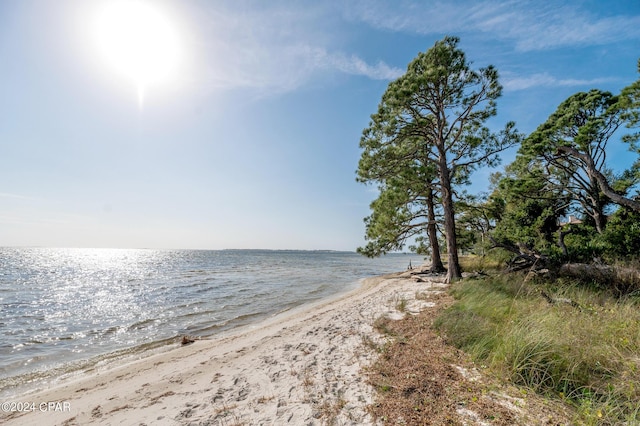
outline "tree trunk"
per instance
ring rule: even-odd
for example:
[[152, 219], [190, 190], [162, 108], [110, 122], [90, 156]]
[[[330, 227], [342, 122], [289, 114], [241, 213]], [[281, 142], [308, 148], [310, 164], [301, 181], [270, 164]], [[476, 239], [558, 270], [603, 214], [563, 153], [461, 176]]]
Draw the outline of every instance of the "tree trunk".
[[590, 172], [589, 177], [589, 181], [590, 193], [592, 194], [590, 198], [593, 204], [592, 208], [593, 212], [592, 216], [598, 234], [603, 234], [606, 223], [606, 216], [604, 213], [604, 207], [607, 203], [607, 200], [600, 193], [601, 191], [598, 183], [594, 176]]
[[431, 266], [430, 271], [433, 273], [440, 273], [446, 270], [442, 262], [437, 234], [436, 220], [435, 213], [433, 190], [430, 185], [427, 191], [427, 195], [428, 221], [427, 230], [430, 243], [431, 253]]
[[450, 172], [446, 160], [446, 154], [441, 151], [438, 165], [441, 185], [444, 216], [444, 225], [447, 248], [448, 260], [446, 282], [452, 282], [462, 278], [458, 257], [454, 207], [453, 206], [453, 199], [451, 187]]
[[595, 224], [596, 230], [598, 234], [603, 234], [605, 226], [606, 222], [605, 224], [606, 217], [603, 212], [598, 210], [594, 210], [594, 214], [593, 217]]
[[590, 178], [594, 179], [597, 183], [600, 189], [605, 196], [615, 203], [635, 211], [640, 212], [640, 202], [627, 198], [617, 193], [610, 187], [606, 178], [596, 167], [593, 160], [590, 155], [580, 152], [574, 148], [566, 146], [560, 146], [557, 150], [573, 156], [581, 160], [585, 166], [585, 169]]
[[558, 246], [560, 247], [565, 258], [568, 257], [568, 250], [564, 241], [564, 237], [569, 234], [573, 232], [573, 230], [569, 228], [569, 229], [565, 230], [561, 229], [559, 230], [558, 241]]

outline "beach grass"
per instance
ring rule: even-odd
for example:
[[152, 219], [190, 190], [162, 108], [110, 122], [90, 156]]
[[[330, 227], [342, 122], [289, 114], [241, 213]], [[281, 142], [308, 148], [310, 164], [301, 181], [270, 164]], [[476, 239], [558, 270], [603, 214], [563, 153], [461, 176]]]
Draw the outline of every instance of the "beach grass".
[[461, 268], [465, 272], [491, 271], [495, 271], [504, 267], [506, 259], [499, 256], [488, 256], [468, 255], [460, 256], [459, 260]]
[[578, 424], [637, 424], [640, 420], [640, 304], [639, 298], [617, 298], [612, 294], [566, 281], [556, 281], [552, 283], [537, 283], [533, 280], [526, 280], [524, 275], [509, 274], [467, 280], [454, 284], [451, 291], [457, 301], [440, 315], [434, 324], [446, 337], [448, 342], [470, 354], [477, 363], [488, 366], [492, 371], [509, 379], [526, 390], [571, 403], [576, 412], [574, 421]]
[[[369, 382], [377, 391], [375, 403], [369, 407], [373, 417], [384, 424], [490, 424], [494, 425], [537, 424], [535, 419], [541, 419], [544, 424], [565, 424], [567, 419], [563, 410], [564, 404], [540, 404], [536, 398], [513, 398], [504, 395], [501, 380], [478, 380], [479, 373], [468, 355], [445, 342], [433, 327], [433, 320], [455, 301], [449, 297], [440, 298], [438, 305], [415, 315], [408, 315], [399, 321], [383, 315], [375, 321], [375, 329], [384, 336], [387, 340], [376, 361], [369, 369], [367, 374]], [[507, 406], [506, 401], [526, 405], [527, 410]], [[530, 413], [535, 413], [534, 419]]]

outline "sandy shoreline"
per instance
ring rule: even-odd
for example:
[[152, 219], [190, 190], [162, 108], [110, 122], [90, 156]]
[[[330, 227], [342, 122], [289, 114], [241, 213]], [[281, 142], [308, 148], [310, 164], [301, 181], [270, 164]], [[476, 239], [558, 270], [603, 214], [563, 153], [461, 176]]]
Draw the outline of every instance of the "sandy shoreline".
[[[368, 279], [356, 290], [303, 309], [297, 309], [228, 336], [205, 340], [91, 374], [21, 398], [17, 401], [0, 402], [33, 404], [30, 413], [0, 413], [0, 423], [18, 425], [81, 424], [201, 424], [206, 425], [259, 424], [324, 424], [330, 419], [338, 424], [371, 425], [372, 421], [365, 407], [372, 402], [373, 391], [367, 383], [362, 370], [376, 357], [364, 343], [364, 339], [379, 339], [371, 324], [381, 315], [401, 315], [395, 308], [399, 300], [411, 300], [405, 311], [418, 311], [430, 306], [430, 302], [414, 300], [416, 291], [440, 288], [439, 284], [399, 278], [397, 274]], [[61, 403], [57, 405], [41, 405], [51, 401]]]

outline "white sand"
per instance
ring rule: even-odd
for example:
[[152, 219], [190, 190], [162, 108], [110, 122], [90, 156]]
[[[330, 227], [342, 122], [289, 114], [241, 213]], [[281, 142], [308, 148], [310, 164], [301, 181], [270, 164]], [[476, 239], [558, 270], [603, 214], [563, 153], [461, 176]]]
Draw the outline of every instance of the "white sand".
[[[334, 299], [281, 315], [251, 328], [240, 330], [229, 336], [196, 342], [125, 364], [110, 367], [103, 371], [95, 371], [49, 389], [26, 395], [10, 402], [35, 403], [35, 412], [21, 414], [0, 412], [0, 423], [10, 425], [50, 425], [54, 424], [83, 425], [93, 424], [156, 425], [192, 424], [197, 425], [279, 425], [283, 424], [302, 425], [331, 423], [360, 425], [373, 424], [365, 409], [373, 397], [373, 390], [366, 382], [365, 369], [377, 356], [365, 343], [366, 339], [379, 339], [371, 324], [382, 314], [402, 316], [395, 308], [401, 300], [407, 300], [405, 312], [416, 312], [431, 306], [427, 301], [415, 300], [416, 292], [439, 287], [436, 283], [420, 283], [395, 275], [368, 279], [358, 289]], [[41, 402], [56, 401], [62, 404], [41, 411]]]

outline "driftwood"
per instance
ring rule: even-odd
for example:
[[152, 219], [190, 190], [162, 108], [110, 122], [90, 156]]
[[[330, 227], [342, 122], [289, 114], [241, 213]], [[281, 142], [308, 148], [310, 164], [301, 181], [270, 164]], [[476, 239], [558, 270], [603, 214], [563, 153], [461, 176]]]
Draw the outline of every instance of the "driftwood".
[[550, 275], [550, 270], [546, 268], [542, 268], [540, 269], [536, 268], [536, 267], [535, 263], [530, 269], [526, 276], [525, 277], [524, 282], [530, 281], [529, 280], [533, 277], [539, 277], [544, 276], [549, 277]]
[[561, 266], [559, 270], [559, 275], [574, 278], [582, 279], [587, 278], [594, 281], [603, 282], [610, 282], [615, 275], [615, 272], [611, 266], [598, 264], [568, 263]]
[[470, 274], [469, 272], [469, 277], [488, 277], [489, 275], [486, 271], [482, 270], [473, 270]]
[[434, 276], [435, 277], [443, 275], [440, 273], [422, 273], [420, 274], [412, 274], [412, 278], [417, 282], [431, 282]]
[[196, 339], [192, 337], [188, 336], [184, 335], [186, 336], [183, 336], [181, 341], [181, 345], [188, 345], [194, 343]]
[[442, 275], [442, 271], [434, 270], [429, 267], [421, 267], [423, 268], [409, 270], [407, 275], [412, 278], [417, 282], [427, 282], [431, 281], [430, 278], [436, 277]]
[[491, 248], [502, 248], [516, 255], [511, 260], [507, 262], [507, 272], [514, 272], [526, 270], [533, 272], [547, 268], [547, 258], [533, 249], [523, 244], [515, 245], [498, 242], [490, 236], [493, 244]]
[[546, 269], [547, 261], [546, 257], [538, 253], [532, 251], [530, 252], [522, 252], [518, 254], [507, 263], [507, 272], [514, 272], [528, 270], [534, 273], [538, 271]]
[[566, 298], [560, 298], [552, 297], [547, 293], [543, 290], [541, 290], [541, 295], [546, 299], [548, 303], [553, 305], [562, 304], [567, 304], [579, 309], [582, 309], [580, 305], [576, 302], [570, 299]]
[[584, 281], [595, 282], [607, 286], [616, 291], [620, 296], [640, 291], [640, 270], [631, 267], [613, 266], [603, 264], [599, 262], [590, 264], [576, 263], [563, 264], [558, 271], [558, 275], [578, 279]]

